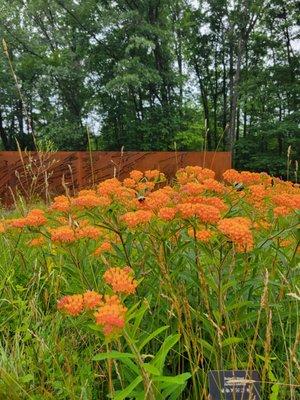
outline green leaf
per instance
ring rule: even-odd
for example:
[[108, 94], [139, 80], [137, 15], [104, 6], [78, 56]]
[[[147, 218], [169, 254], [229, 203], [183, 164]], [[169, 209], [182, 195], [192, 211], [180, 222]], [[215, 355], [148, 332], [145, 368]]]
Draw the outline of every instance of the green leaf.
[[31, 374], [27, 374], [27, 375], [21, 377], [20, 380], [22, 383], [27, 383], [33, 380], [34, 378], [35, 377]]
[[141, 381], [142, 383], [142, 377], [140, 376], [138, 376], [133, 382], [124, 389], [122, 391], [118, 392], [114, 398], [114, 400], [122, 400], [129, 396], [132, 392], [139, 384]]
[[133, 326], [131, 330], [132, 337], [134, 338], [138, 329], [140, 325], [142, 320], [145, 313], [149, 307], [149, 305], [147, 301], [145, 300], [142, 305], [138, 311], [136, 311], [134, 316], [135, 320]]
[[133, 354], [129, 353], [125, 353], [114, 351], [112, 351], [108, 353], [102, 353], [98, 354], [95, 356], [93, 358], [94, 361], [99, 361], [109, 359], [114, 359], [135, 358], [135, 356]]
[[213, 346], [206, 341], [207, 340], [202, 339], [198, 339], [199, 344], [204, 348], [208, 350], [211, 355], [211, 353], [215, 355], [216, 355], [216, 352]]
[[160, 373], [162, 373], [166, 357], [171, 348], [179, 341], [180, 335], [178, 334], [174, 334], [176, 335], [170, 335], [167, 337], [157, 353], [151, 364], [154, 365], [159, 369]]
[[228, 312], [248, 306], [253, 306], [253, 302], [251, 301], [244, 301], [242, 302], [234, 303], [227, 306], [226, 307], [226, 311]]
[[[135, 373], [135, 375], [138, 375], [140, 371], [136, 364], [129, 358], [122, 358], [118, 360], [127, 367], [130, 373], [130, 371]], [[124, 374], [126, 370], [127, 369], [124, 369]]]
[[162, 332], [169, 328], [169, 326], [164, 326], [157, 329], [145, 338], [142, 342], [138, 347], [139, 351], [141, 351], [144, 347], [145, 345]]
[[158, 369], [154, 366], [148, 363], [144, 363], [143, 366], [144, 369], [148, 372], [153, 375], [160, 375], [160, 373]]
[[164, 389], [163, 394], [162, 392], [163, 396], [164, 399], [173, 400], [182, 399], [181, 394], [185, 388], [187, 384], [187, 382], [183, 383], [185, 384], [179, 385], [168, 385], [166, 389]]
[[222, 341], [222, 346], [223, 348], [230, 345], [234, 345], [239, 343], [243, 341], [244, 340], [243, 338], [235, 337], [230, 337], [226, 338], [226, 339]]
[[185, 383], [191, 376], [191, 374], [189, 373], [185, 373], [174, 376], [156, 376], [151, 379], [155, 382], [161, 382], [174, 385], [174, 384], [179, 385], [181, 385]]

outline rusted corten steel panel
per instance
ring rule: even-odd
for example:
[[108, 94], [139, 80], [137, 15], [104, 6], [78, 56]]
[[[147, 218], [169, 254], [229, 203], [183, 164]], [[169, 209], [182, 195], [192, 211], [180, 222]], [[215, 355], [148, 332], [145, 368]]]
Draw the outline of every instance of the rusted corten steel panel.
[[177, 169], [190, 165], [196, 165], [209, 168], [215, 171], [217, 179], [221, 179], [223, 172], [231, 167], [231, 152], [122, 152], [103, 152], [99, 151], [87, 152], [60, 152], [41, 154], [33, 152], [29, 153], [9, 152], [0, 152], [0, 199], [3, 203], [10, 202], [12, 198], [11, 190], [15, 191], [17, 189], [23, 194], [35, 191], [37, 195], [45, 195], [45, 175], [47, 175], [48, 189], [49, 193], [53, 195], [65, 192], [66, 186], [73, 194], [74, 190], [85, 187], [90, 187], [103, 180], [116, 176], [120, 179], [127, 177], [132, 169], [144, 171], [150, 169], [158, 169], [166, 174], [168, 178], [174, 177]]

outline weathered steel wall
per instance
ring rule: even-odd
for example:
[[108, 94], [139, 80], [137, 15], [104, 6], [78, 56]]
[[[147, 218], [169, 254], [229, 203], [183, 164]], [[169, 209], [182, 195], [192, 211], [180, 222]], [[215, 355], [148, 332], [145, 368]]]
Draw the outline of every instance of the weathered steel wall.
[[33, 193], [42, 195], [46, 192], [45, 185], [47, 181], [49, 194], [57, 194], [65, 192], [66, 185], [72, 191], [79, 188], [89, 187], [98, 182], [116, 176], [121, 179], [128, 176], [131, 170], [136, 169], [144, 171], [150, 169], [158, 169], [163, 172], [170, 178], [174, 176], [177, 169], [190, 165], [197, 165], [213, 169], [216, 173], [217, 179], [221, 179], [223, 172], [231, 167], [231, 152], [123, 152], [104, 152], [98, 151], [90, 152], [58, 152], [50, 154], [24, 153], [2, 151], [0, 155], [0, 201], [5, 203], [11, 201], [12, 197], [11, 190], [17, 189], [24, 195]]

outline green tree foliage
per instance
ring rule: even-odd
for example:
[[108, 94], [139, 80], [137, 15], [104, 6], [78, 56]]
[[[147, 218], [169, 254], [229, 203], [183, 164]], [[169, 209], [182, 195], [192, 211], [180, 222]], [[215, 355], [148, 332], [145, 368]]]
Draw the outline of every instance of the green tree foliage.
[[299, 4], [291, 0], [236, 0], [232, 2], [220, 0], [127, 0], [103, 1], [55, 0], [51, 1], [31, 0], [2, 0], [0, 7], [0, 36], [7, 44], [8, 50], [0, 53], [0, 134], [3, 149], [16, 149], [16, 138], [22, 147], [33, 148], [32, 130], [38, 139], [50, 140], [56, 148], [63, 150], [87, 149], [87, 129], [92, 130], [95, 146], [100, 149], [117, 150], [124, 146], [125, 150], [163, 150], [174, 149], [189, 150], [209, 149], [234, 150], [236, 167], [262, 170], [281, 175], [285, 175], [287, 149], [292, 146], [292, 168], [300, 152], [299, 99]]

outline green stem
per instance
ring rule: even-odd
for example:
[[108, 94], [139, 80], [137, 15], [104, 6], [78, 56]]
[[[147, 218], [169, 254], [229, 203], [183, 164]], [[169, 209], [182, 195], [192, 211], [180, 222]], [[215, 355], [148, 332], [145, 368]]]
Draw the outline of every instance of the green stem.
[[145, 400], [155, 400], [156, 398], [154, 393], [153, 388], [152, 382], [147, 372], [144, 368], [144, 364], [140, 354], [134, 342], [126, 330], [124, 329], [123, 333], [127, 343], [135, 357], [137, 363], [140, 369], [143, 381], [144, 388], [145, 394]]

